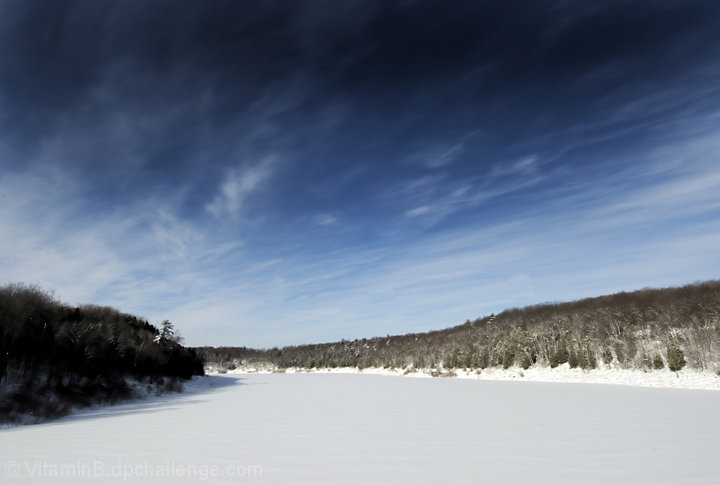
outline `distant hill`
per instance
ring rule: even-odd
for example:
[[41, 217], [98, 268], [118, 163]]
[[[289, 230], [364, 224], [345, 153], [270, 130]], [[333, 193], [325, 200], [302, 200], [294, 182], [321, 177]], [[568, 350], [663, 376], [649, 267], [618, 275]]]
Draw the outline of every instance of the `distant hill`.
[[685, 367], [718, 371], [720, 367], [720, 281], [710, 281], [674, 288], [646, 289], [557, 304], [544, 304], [517, 309], [512, 309], [439, 331], [259, 350], [242, 347], [201, 347], [195, 350], [208, 362], [229, 370], [239, 366], [281, 368], [375, 367], [439, 369], [548, 366], [552, 368], [562, 364], [585, 369], [604, 367], [680, 370]]
[[109, 307], [92, 305], [73, 307], [61, 303], [48, 293], [35, 286], [11, 285], [0, 288], [0, 422], [58, 416], [67, 413], [72, 406], [86, 406], [98, 402], [110, 402], [129, 397], [131, 392], [126, 383], [129, 378], [142, 381], [152, 388], [177, 388], [179, 382], [194, 375], [203, 374], [203, 363], [194, 350], [184, 347], [173, 338], [172, 324], [165, 321], [162, 331], [144, 320]]

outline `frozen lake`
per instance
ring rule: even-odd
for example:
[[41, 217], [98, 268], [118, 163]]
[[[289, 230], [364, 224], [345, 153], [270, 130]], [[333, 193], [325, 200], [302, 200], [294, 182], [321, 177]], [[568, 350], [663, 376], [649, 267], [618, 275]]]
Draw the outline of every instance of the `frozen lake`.
[[603, 385], [427, 379], [345, 374], [260, 374], [207, 377], [191, 385], [187, 393], [113, 407], [93, 409], [52, 423], [0, 431], [0, 484], [100, 482], [105, 483], [220, 483], [305, 484], [418, 484], [465, 483], [570, 484], [587, 483], [682, 484], [718, 483], [717, 458], [720, 454], [720, 392], [639, 388]]

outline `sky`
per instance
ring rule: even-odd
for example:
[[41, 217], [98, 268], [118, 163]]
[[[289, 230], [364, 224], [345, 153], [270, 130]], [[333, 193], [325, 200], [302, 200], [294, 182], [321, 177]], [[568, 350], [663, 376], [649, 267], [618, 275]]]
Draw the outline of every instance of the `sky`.
[[441, 329], [512, 307], [569, 300], [643, 288], [680, 285], [720, 277], [720, 3], [715, 1], [416, 1], [324, 0], [210, 1], [0, 0], [0, 283], [38, 284], [69, 304], [101, 303], [157, 322], [171, 320], [189, 345], [269, 347]]

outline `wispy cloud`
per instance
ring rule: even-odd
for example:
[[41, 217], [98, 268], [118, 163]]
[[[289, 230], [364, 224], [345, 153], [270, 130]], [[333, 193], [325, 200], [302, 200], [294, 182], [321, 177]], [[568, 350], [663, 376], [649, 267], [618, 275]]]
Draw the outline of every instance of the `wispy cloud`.
[[424, 215], [430, 213], [434, 209], [430, 206], [421, 206], [416, 208], [406, 211], [406, 216], [411, 217], [416, 217]]
[[[397, 244], [389, 240], [360, 246], [340, 245], [331, 250], [310, 247], [301, 252], [278, 255], [278, 248], [267, 250], [268, 256], [248, 255], [258, 248], [246, 248], [201, 224], [181, 217], [176, 207], [155, 199], [89, 217], [77, 217], [85, 211], [80, 180], [58, 171], [0, 175], [0, 268], [7, 281], [39, 282], [72, 303], [92, 302], [114, 305], [157, 321], [167, 317], [176, 323], [191, 345], [230, 343], [242, 345], [267, 346], [425, 330], [451, 325], [509, 307], [551, 300], [563, 300], [652, 285], [668, 285], [715, 277], [719, 263], [720, 227], [709, 217], [703, 225], [690, 218], [665, 229], [673, 209], [717, 211], [719, 178], [711, 157], [713, 144], [708, 140], [669, 150], [659, 150], [649, 162], [663, 165], [680, 154], [703, 160], [661, 171], [638, 170], [623, 183], [611, 177], [602, 183], [573, 186], [574, 200], [560, 207], [562, 200], [554, 197], [504, 221], [460, 227]], [[432, 197], [440, 187], [465, 204], [484, 193], [477, 186], [456, 185], [441, 176], [407, 182], [407, 186]], [[517, 180], [483, 197], [497, 196], [521, 183]], [[416, 217], [428, 216], [434, 208], [418, 205]], [[662, 239], [647, 238], [647, 231], [663, 232]]]
[[206, 205], [206, 209], [217, 219], [228, 217], [236, 220], [240, 215], [248, 198], [254, 193], [258, 191], [274, 172], [276, 162], [275, 158], [270, 157], [257, 164], [236, 169], [232, 169], [228, 172], [212, 202]]
[[[494, 174], [481, 180], [449, 180], [443, 176], [424, 177], [407, 183], [403, 188], [394, 193], [399, 203], [411, 207], [404, 210], [404, 215], [410, 218], [421, 221], [428, 225], [435, 225], [456, 212], [474, 208], [512, 193], [538, 184], [544, 178], [535, 170], [536, 157], [528, 157], [517, 162], [500, 174]], [[501, 175], [508, 175], [502, 179]]]
[[529, 155], [512, 162], [499, 165], [492, 169], [487, 177], [491, 178], [509, 175], [531, 175], [535, 174], [538, 168], [539, 156], [532, 154], [534, 155]]
[[123, 310], [146, 314], [154, 309], [165, 309], [183, 298], [191, 288], [206, 284], [208, 277], [217, 278], [221, 259], [241, 246], [237, 241], [209, 237], [206, 229], [178, 216], [177, 208], [160, 199], [139, 200], [125, 207], [113, 210], [96, 210], [89, 214], [83, 196], [88, 187], [83, 187], [82, 180], [47, 167], [0, 175], [0, 231], [0, 268], [4, 281], [35, 282], [57, 291], [60, 297], [72, 303], [103, 303], [121, 306]]
[[338, 217], [335, 215], [327, 213], [319, 214], [315, 216], [311, 219], [314, 224], [322, 226], [332, 225], [338, 223]]
[[430, 142], [423, 139], [423, 147], [410, 154], [407, 160], [411, 163], [419, 165], [425, 168], [434, 170], [447, 168], [458, 161], [468, 149], [468, 145], [480, 138], [480, 130], [475, 129], [463, 134], [452, 141], [445, 141], [441, 142], [435, 141]]
[[609, 204], [601, 209], [599, 213], [604, 215], [616, 224], [623, 220], [631, 220], [640, 221], [657, 217], [659, 213], [668, 220], [674, 217], [690, 217], [714, 211], [720, 207], [720, 171], [700, 175], [688, 176], [675, 180], [658, 184], [657, 186], [641, 189], [629, 196], [614, 203]]
[[453, 163], [462, 152], [464, 147], [464, 143], [459, 143], [448, 148], [426, 153], [424, 157], [424, 165], [428, 168], [436, 169], [445, 167]]

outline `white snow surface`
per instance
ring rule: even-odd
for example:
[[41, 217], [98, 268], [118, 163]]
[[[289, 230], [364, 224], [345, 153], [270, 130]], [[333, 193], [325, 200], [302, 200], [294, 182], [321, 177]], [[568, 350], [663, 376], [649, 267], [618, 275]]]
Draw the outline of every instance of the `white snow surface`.
[[719, 393], [705, 390], [654, 389], [626, 386], [455, 379], [426, 379], [330, 373], [211, 375], [193, 380], [182, 394], [168, 395], [116, 406], [92, 408], [48, 424], [19, 427], [0, 431], [0, 484], [50, 483], [75, 484], [85, 483], [344, 484], [595, 484], [622, 483], [645, 484], [718, 484], [716, 459], [720, 451]]
[[[720, 390], [720, 373], [713, 371], [704, 371], [689, 369], [673, 372], [666, 370], [650, 370], [607, 368], [587, 370], [577, 368], [571, 369], [567, 363], [553, 369], [547, 367], [535, 366], [528, 369], [514, 368], [505, 369], [497, 368], [490, 368], [482, 370], [468, 370], [456, 369], [449, 371], [433, 369], [410, 369], [365, 368], [361, 370], [353, 367], [339, 368], [290, 368], [284, 371], [288, 373], [322, 373], [345, 374], [362, 374], [432, 378], [434, 373], [436, 377], [452, 377], [461, 379], [571, 383], [625, 385], [643, 387], [684, 389]], [[275, 373], [279, 371], [270, 368], [240, 367], [226, 373], [233, 374]], [[207, 369], [209, 373], [214, 373], [216, 369], [211, 367]]]

